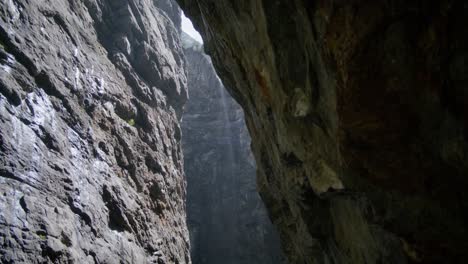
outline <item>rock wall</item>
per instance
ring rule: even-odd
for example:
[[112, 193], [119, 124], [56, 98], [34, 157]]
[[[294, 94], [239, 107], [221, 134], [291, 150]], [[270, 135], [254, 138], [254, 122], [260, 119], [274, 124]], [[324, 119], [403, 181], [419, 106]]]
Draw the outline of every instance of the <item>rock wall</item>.
[[0, 5], [0, 263], [190, 263], [188, 231], [186, 227], [185, 200], [185, 187], [180, 140], [179, 118], [187, 96], [185, 64], [179, 38], [180, 14], [178, 7], [168, 0], [86, 0], [80, 1], [52, 0], [4, 0]]
[[282, 257], [278, 235], [274, 229], [268, 217], [264, 206], [256, 190], [255, 163], [250, 148], [250, 138], [247, 131], [242, 110], [226, 91], [215, 72], [210, 59], [203, 53], [201, 44], [197, 43], [185, 36], [185, 51], [187, 62], [189, 99], [184, 110], [182, 125], [182, 138], [184, 153], [184, 163], [187, 180], [187, 210], [190, 235], [192, 260], [194, 264], [269, 264], [282, 263]]
[[332, 1], [284, 0], [269, 1], [255, 0], [236, 1], [220, 0], [177, 0], [205, 39], [205, 50], [212, 57], [216, 70], [231, 93], [244, 109], [258, 167], [258, 185], [273, 221], [280, 231], [284, 249], [291, 263], [464, 263], [467, 256], [468, 215], [467, 181], [468, 165], [468, 95], [466, 91], [468, 71], [468, 5], [462, 0], [429, 1], [371, 0]]

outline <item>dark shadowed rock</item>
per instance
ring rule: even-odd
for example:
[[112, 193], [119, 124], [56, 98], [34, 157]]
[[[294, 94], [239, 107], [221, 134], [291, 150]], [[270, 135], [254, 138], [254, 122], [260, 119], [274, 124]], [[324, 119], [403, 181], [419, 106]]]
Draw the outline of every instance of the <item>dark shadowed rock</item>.
[[241, 108], [227, 93], [216, 74], [209, 58], [203, 53], [201, 45], [182, 32], [183, 43], [187, 60], [189, 99], [183, 115], [182, 129], [183, 133], [184, 165], [188, 183], [187, 192], [187, 206], [188, 222], [191, 239], [192, 262], [196, 264], [268, 264], [283, 263], [278, 236], [269, 220], [265, 209], [256, 190], [255, 163], [250, 150], [250, 140]]
[[362, 1], [358, 0], [342, 1], [278, 0], [274, 1], [178, 0], [186, 14], [191, 17], [204, 39], [206, 51], [211, 55], [217, 72], [231, 93], [244, 109], [258, 167], [258, 185], [273, 221], [280, 231], [284, 249], [291, 263], [465, 263], [467, 258], [468, 188], [468, 95], [467, 91], [468, 5], [460, 0], [428, 1]]
[[0, 263], [190, 263], [188, 232], [186, 226], [185, 203], [185, 188], [180, 141], [179, 118], [187, 96], [184, 58], [179, 38], [180, 14], [178, 7], [171, 1], [134, 0], [33, 1], [21, 0], [9, 1], [0, 4]]

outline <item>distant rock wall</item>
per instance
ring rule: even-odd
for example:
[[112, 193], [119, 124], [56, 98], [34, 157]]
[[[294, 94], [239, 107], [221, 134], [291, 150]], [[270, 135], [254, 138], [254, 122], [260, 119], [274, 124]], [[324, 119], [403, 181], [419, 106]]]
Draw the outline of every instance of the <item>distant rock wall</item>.
[[256, 189], [255, 164], [250, 148], [250, 140], [241, 108], [228, 94], [216, 74], [209, 58], [203, 52], [200, 45], [183, 36], [187, 63], [189, 98], [185, 110], [182, 123], [185, 173], [188, 181], [187, 194], [187, 204], [188, 222], [192, 247], [192, 259], [194, 264], [269, 264], [282, 263], [282, 255], [278, 236], [271, 223]]
[[180, 13], [178, 7], [168, 0], [87, 0], [79, 1], [53, 0], [4, 0], [0, 5], [0, 263], [190, 263], [188, 231], [186, 227], [185, 200], [185, 187], [180, 139], [179, 118], [187, 96], [186, 86], [185, 63], [179, 37]]
[[468, 256], [468, 176], [468, 4], [462, 0], [423, 1], [418, 0], [178, 0], [186, 15], [191, 18], [203, 37], [206, 51], [210, 56], [223, 83], [244, 109], [258, 168], [258, 187], [274, 223], [281, 233], [282, 243], [290, 262], [295, 264], [338, 263], [466, 263]]

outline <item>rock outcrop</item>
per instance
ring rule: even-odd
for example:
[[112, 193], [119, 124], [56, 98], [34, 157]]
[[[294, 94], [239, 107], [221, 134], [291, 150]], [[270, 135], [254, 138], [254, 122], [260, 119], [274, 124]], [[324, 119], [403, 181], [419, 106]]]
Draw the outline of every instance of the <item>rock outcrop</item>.
[[258, 167], [258, 187], [274, 223], [279, 229], [284, 249], [291, 263], [464, 263], [467, 257], [468, 209], [467, 189], [468, 185], [468, 94], [466, 89], [468, 82], [468, 4], [460, 0], [428, 1], [339, 1], [277, 0], [273, 1], [177, 0], [204, 38], [206, 51], [212, 58], [217, 72], [231, 93], [244, 109]]
[[179, 123], [183, 105], [187, 97], [185, 63], [179, 37], [180, 9], [169, 0], [86, 0], [80, 1], [52, 0], [4, 0], [0, 6], [0, 263], [190, 263], [188, 231], [186, 227], [185, 194]]
[[241, 108], [228, 94], [214, 71], [210, 58], [203, 53], [201, 45], [182, 33], [187, 63], [189, 99], [185, 107], [182, 123], [182, 138], [184, 153], [184, 164], [187, 181], [187, 210], [191, 244], [192, 260], [194, 264], [271, 264], [282, 263], [282, 257], [279, 238], [268, 217], [263, 204], [256, 190], [255, 164], [250, 148], [250, 140]]

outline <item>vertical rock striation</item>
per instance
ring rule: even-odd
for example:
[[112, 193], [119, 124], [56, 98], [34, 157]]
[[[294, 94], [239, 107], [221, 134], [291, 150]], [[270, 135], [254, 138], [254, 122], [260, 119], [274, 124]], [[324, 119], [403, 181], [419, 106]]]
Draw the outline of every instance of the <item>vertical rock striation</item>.
[[185, 64], [179, 38], [180, 14], [178, 7], [169, 0], [89, 0], [77, 1], [55, 0], [4, 0], [0, 6], [0, 263], [190, 263], [188, 234], [185, 211], [185, 187], [180, 140], [179, 118], [187, 96]]
[[250, 148], [250, 140], [240, 106], [229, 96], [215, 72], [209, 57], [203, 53], [201, 44], [195, 42], [188, 35], [183, 36], [187, 61], [189, 99], [185, 108], [182, 125], [185, 172], [188, 184], [187, 191], [188, 202], [187, 206], [188, 222], [191, 238], [192, 261], [196, 264], [270, 264], [281, 263], [282, 258], [278, 236], [274, 230], [256, 190], [255, 164]]
[[206, 50], [212, 58], [218, 73], [231, 93], [244, 109], [257, 163], [259, 189], [275, 225], [279, 228], [284, 248], [291, 263], [465, 263], [467, 255], [468, 216], [467, 181], [468, 165], [468, 99], [467, 88], [468, 4], [460, 0], [428, 1], [363, 1], [251, 0], [239, 1], [217, 0], [178, 0], [182, 7], [204, 37]]

